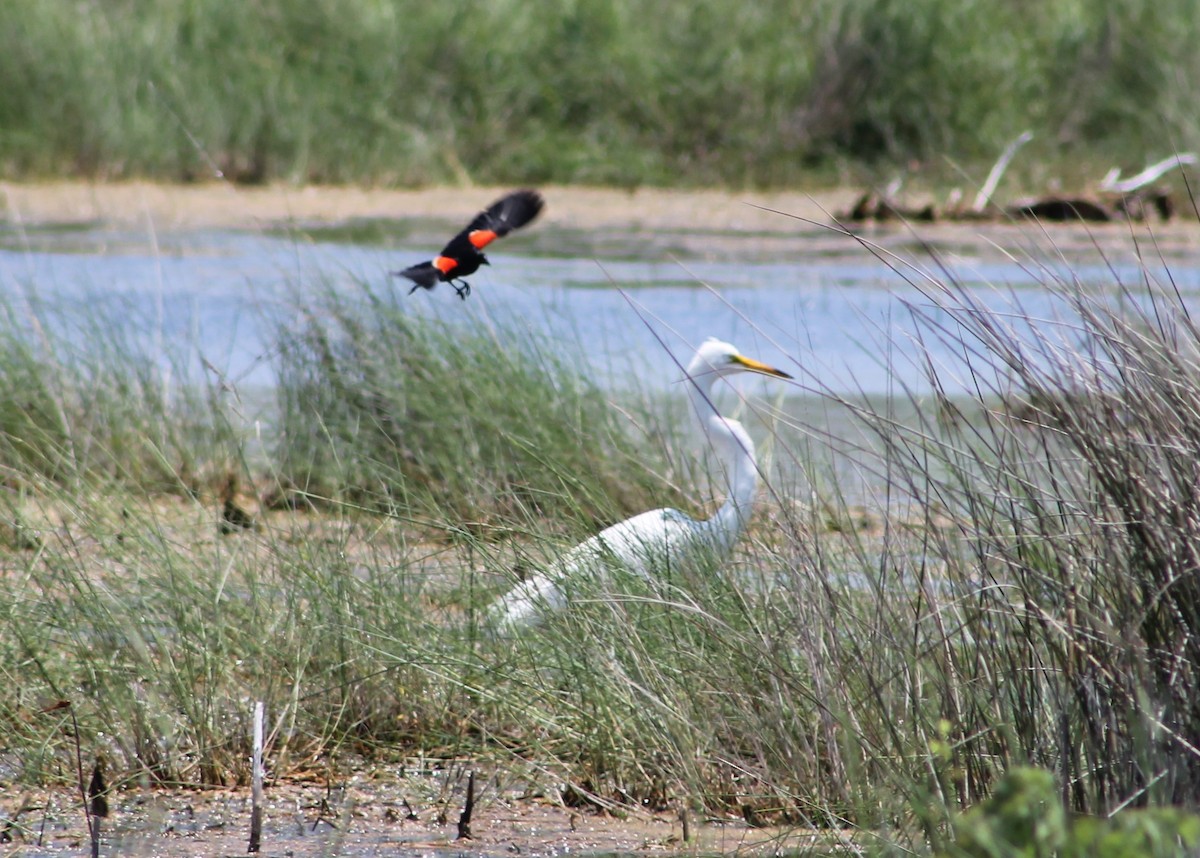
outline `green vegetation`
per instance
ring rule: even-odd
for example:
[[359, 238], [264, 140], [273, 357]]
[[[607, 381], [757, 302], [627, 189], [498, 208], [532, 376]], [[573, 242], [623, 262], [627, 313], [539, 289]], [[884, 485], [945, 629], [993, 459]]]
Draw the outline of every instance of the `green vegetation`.
[[155, 343], [150, 320], [135, 306], [86, 298], [79, 303], [42, 298], [33, 290], [0, 304], [0, 457], [0, 481], [14, 487], [42, 486], [68, 492], [86, 485], [110, 483], [144, 492], [195, 492], [211, 468], [227, 469], [239, 461], [240, 445], [218, 392], [192, 381], [192, 366], [183, 354], [167, 351]]
[[[297, 295], [302, 323], [277, 325], [278, 402], [253, 445], [235, 396], [189, 377], [185, 343], [164, 347], [100, 317], [80, 333], [65, 310], [9, 308], [0, 321], [6, 404], [0, 431], [4, 527], [0, 555], [9, 596], [0, 610], [0, 671], [13, 692], [0, 700], [0, 760], [16, 780], [69, 782], [76, 754], [70, 716], [78, 719], [84, 759], [103, 753], [115, 782], [244, 783], [252, 700], [265, 701], [272, 727], [268, 766], [277, 776], [427, 755], [483, 760], [501, 774], [533, 766], [568, 786], [573, 801], [738, 813], [750, 821], [810, 825], [884, 853], [994, 855], [999, 842], [1033, 855], [1196, 840], [1195, 820], [1162, 808], [1191, 804], [1200, 790], [1200, 760], [1188, 738], [1200, 732], [1197, 453], [1200, 447], [1199, 335], [1178, 292], [1158, 284], [1154, 265], [1139, 286], [1099, 291], [1045, 275], [1068, 323], [1031, 335], [932, 265], [924, 278], [926, 332], [976, 356], [976, 401], [941, 395], [911, 402], [914, 421], [899, 423], [888, 403], [841, 402], [874, 441], [850, 451], [888, 489], [886, 502], [864, 507], [821, 482], [798, 503], [777, 480], [729, 565], [616, 584], [620, 597], [584, 601], [518, 639], [491, 639], [481, 612], [496, 594], [599, 525], [665, 502], [693, 510], [703, 501], [690, 436], [678, 433], [679, 403], [627, 390], [615, 409], [562, 348], [525, 336], [517, 322], [449, 328], [411, 316], [371, 290]], [[763, 453], [820, 474], [822, 453], [787, 404], [757, 413]], [[247, 505], [256, 525], [222, 528], [223, 501]]]
[[1006, 774], [988, 800], [958, 817], [954, 823], [955, 843], [944, 854], [958, 858], [1008, 858], [1050, 856], [1066, 858], [1172, 858], [1200, 846], [1200, 818], [1172, 808], [1160, 808], [1125, 812], [1109, 819], [1091, 817], [1071, 819], [1063, 812], [1052, 774], [1043, 770], [1019, 767]]
[[991, 162], [1007, 142], [1029, 128], [1037, 137], [1020, 162], [1071, 173], [1082, 161], [1133, 166], [1200, 144], [1193, 94], [1200, 89], [1200, 23], [1191, 0], [1110, 3], [925, 0], [771, 0], [749, 6], [728, 0], [665, 4], [645, 0], [446, 2], [399, 0], [293, 3], [282, 0], [121, 0], [112, 3], [4, 0], [0, 36], [0, 176], [152, 177], [171, 180], [224, 176], [238, 181], [353, 182], [412, 185], [450, 182], [782, 185], [846, 179], [848, 171], [921, 163], [938, 174]]
[[[469, 528], [530, 528], [546, 521], [574, 521], [582, 532], [653, 505], [655, 499], [681, 503], [679, 496], [663, 496], [665, 463], [660, 455], [642, 462], [646, 450], [629, 439], [627, 418], [610, 408], [607, 398], [573, 361], [581, 357], [537, 340], [518, 327], [471, 331], [408, 317], [395, 289], [377, 293], [365, 287], [359, 297], [331, 292], [296, 299], [305, 308], [302, 325], [289, 316], [278, 323], [281, 443], [277, 450], [279, 475], [310, 500], [338, 499], [436, 520], [447, 519]], [[664, 445], [676, 434], [665, 429]]]

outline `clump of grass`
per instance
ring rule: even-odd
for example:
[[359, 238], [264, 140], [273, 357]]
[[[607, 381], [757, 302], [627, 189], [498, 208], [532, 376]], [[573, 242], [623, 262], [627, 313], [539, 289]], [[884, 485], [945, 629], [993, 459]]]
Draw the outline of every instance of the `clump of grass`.
[[1195, 494], [1195, 452], [1200, 449], [1198, 332], [1185, 299], [1170, 283], [1169, 272], [1147, 259], [1136, 273], [1138, 280], [1091, 287], [1047, 271], [1041, 284], [1061, 302], [1061, 324], [1047, 327], [1016, 324], [997, 312], [983, 312], [978, 296], [947, 282], [939, 303], [953, 315], [956, 339], [990, 355], [1006, 369], [1001, 376], [977, 374], [981, 389], [1019, 404], [1015, 416], [956, 427], [939, 457], [952, 467], [954, 482], [937, 485], [938, 494], [971, 524], [964, 536], [965, 555], [952, 558], [950, 573], [979, 582], [981, 615], [971, 627], [989, 653], [988, 663], [1004, 671], [993, 692], [1004, 701], [1010, 733], [1003, 737], [1007, 753], [1056, 768], [1067, 782], [1065, 799], [1078, 810], [1105, 811], [1128, 802], [1181, 803], [1200, 786], [1200, 761], [1185, 739], [1200, 726], [1193, 669], [1200, 595], [1194, 581], [1199, 514]]
[[380, 527], [327, 518], [320, 526], [295, 515], [267, 533], [218, 538], [212, 509], [185, 499], [127, 504], [120, 516], [111, 511], [108, 495], [53, 497], [60, 523], [45, 531], [45, 542], [37, 557], [26, 555], [20, 586], [14, 588], [0, 620], [0, 645], [8, 675], [21, 680], [22, 692], [5, 702], [7, 722], [20, 727], [5, 750], [6, 764], [31, 782], [54, 780], [60, 759], [70, 759], [73, 738], [57, 714], [37, 716], [42, 700], [67, 699], [77, 708], [85, 749], [101, 750], [113, 761], [119, 778], [170, 784], [232, 785], [246, 782], [250, 716], [254, 700], [265, 700], [273, 726], [273, 756], [282, 774], [345, 748], [348, 754], [400, 738], [441, 710], [440, 694], [415, 666], [405, 670], [381, 663], [377, 641], [388, 638], [429, 640], [430, 626], [418, 610], [428, 603], [417, 586], [406, 586], [406, 555], [398, 550], [368, 571], [359, 563], [367, 537], [381, 538]]
[[664, 461], [644, 458], [645, 445], [635, 439], [628, 421], [578, 363], [579, 355], [566, 354], [529, 336], [515, 321], [490, 328], [413, 318], [395, 298], [364, 287], [355, 295], [326, 292], [309, 299], [299, 327], [286, 322], [279, 328], [280, 480], [316, 499], [346, 500], [429, 520], [454, 522], [453, 528], [529, 527], [543, 521], [574, 521], [588, 530], [673, 493]]
[[191, 382], [193, 363], [184, 355], [156, 348], [136, 312], [96, 297], [80, 309], [68, 297], [6, 300], [0, 307], [0, 401], [0, 467], [9, 486], [18, 488], [47, 482], [65, 489], [110, 482], [141, 493], [198, 491], [204, 479], [216, 479], [241, 464], [242, 454], [234, 421], [215, 387]]

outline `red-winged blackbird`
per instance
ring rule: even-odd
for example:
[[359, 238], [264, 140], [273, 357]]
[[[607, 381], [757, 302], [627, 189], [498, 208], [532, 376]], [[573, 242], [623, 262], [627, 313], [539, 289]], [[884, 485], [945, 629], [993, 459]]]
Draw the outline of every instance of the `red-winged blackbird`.
[[467, 227], [452, 239], [434, 259], [390, 274], [408, 278], [415, 283], [409, 294], [419, 288], [432, 289], [440, 282], [449, 282], [462, 300], [470, 294], [470, 285], [461, 279], [473, 273], [482, 265], [490, 264], [481, 250], [495, 240], [527, 224], [537, 217], [544, 207], [544, 198], [535, 190], [518, 190], [505, 195], [475, 217]]

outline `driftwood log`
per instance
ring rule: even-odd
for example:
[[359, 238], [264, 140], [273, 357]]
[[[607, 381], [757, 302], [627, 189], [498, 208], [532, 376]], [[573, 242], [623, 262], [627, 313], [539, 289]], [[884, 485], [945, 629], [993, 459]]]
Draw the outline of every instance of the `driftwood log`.
[[1031, 219], [1047, 222], [1082, 222], [1144, 221], [1154, 217], [1164, 222], [1172, 219], [1176, 213], [1176, 205], [1169, 189], [1154, 184], [1168, 171], [1197, 163], [1200, 158], [1192, 153], [1178, 154], [1152, 165], [1129, 179], [1122, 180], [1118, 169], [1111, 170], [1100, 183], [1095, 193], [1075, 195], [1046, 195], [1001, 206], [995, 203], [992, 196], [1001, 176], [1018, 149], [1033, 137], [1027, 131], [1008, 146], [970, 207], [961, 204], [961, 193], [953, 193], [951, 202], [940, 207], [932, 203], [919, 206], [905, 206], [894, 199], [898, 182], [882, 192], [867, 191], [838, 219], [853, 222], [878, 222], [898, 221], [921, 222], [1007, 221]]

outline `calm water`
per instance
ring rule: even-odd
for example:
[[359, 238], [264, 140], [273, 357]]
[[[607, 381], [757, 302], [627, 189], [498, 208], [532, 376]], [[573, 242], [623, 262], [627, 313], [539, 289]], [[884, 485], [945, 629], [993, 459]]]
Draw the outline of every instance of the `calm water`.
[[[615, 384], [632, 372], [644, 386], [670, 383], [699, 340], [712, 335], [732, 341], [745, 352], [794, 372], [803, 388], [876, 394], [928, 387], [922, 360], [916, 360], [914, 309], [946, 322], [917, 287], [848, 239], [812, 231], [791, 236], [785, 244], [764, 244], [763, 236], [690, 236], [681, 251], [679, 236], [638, 235], [637, 259], [615, 258], [611, 248], [581, 247], [573, 258], [492, 254], [493, 265], [472, 277], [473, 295], [462, 303], [448, 287], [410, 295], [385, 272], [431, 256], [427, 241], [368, 246], [296, 235], [201, 232], [163, 236], [103, 231], [49, 229], [28, 234], [0, 233], [0, 292], [17, 303], [43, 299], [87, 307], [106, 301], [119, 302], [139, 335], [175, 348], [182, 339], [235, 382], [248, 386], [271, 385], [273, 378], [262, 311], [294, 300], [295, 290], [326, 283], [352, 291], [358, 282], [397, 291], [398, 300], [414, 313], [479, 324], [582, 352], [600, 375]], [[1063, 315], [1048, 299], [1030, 262], [1012, 261], [975, 236], [959, 232], [938, 249], [957, 278], [992, 308], [1041, 321]], [[1034, 264], [1096, 284], [1140, 280], [1123, 227], [1109, 229], [1105, 258], [1087, 241], [1072, 237], [1077, 250], [1065, 261], [1046, 254]], [[951, 391], [965, 386], [962, 356], [924, 331], [924, 350]], [[1188, 300], [1200, 293], [1200, 254], [1187, 251], [1187, 243], [1169, 259], [1170, 276]], [[875, 239], [899, 254], [917, 254], [908, 235], [898, 232]], [[1015, 245], [1028, 244], [1028, 231], [1005, 234]]]

